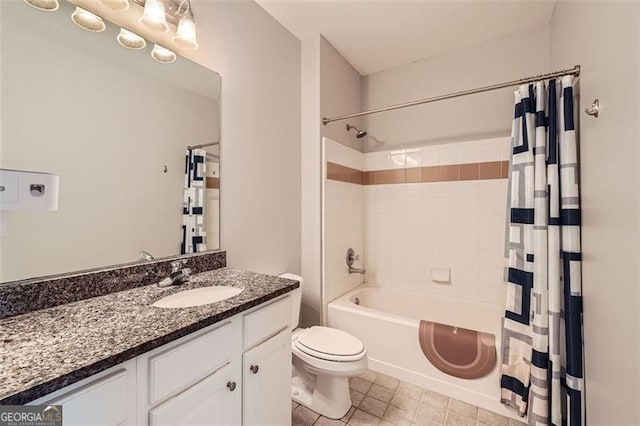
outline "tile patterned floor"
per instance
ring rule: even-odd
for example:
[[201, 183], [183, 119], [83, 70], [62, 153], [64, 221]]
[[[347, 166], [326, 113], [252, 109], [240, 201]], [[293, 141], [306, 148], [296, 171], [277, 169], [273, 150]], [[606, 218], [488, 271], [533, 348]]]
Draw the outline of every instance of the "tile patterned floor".
[[352, 378], [350, 382], [352, 406], [348, 413], [340, 420], [329, 419], [321, 416], [309, 409], [292, 401], [292, 426], [430, 426], [441, 425], [464, 426], [520, 426], [524, 424], [463, 402], [410, 384], [370, 370], [359, 376]]

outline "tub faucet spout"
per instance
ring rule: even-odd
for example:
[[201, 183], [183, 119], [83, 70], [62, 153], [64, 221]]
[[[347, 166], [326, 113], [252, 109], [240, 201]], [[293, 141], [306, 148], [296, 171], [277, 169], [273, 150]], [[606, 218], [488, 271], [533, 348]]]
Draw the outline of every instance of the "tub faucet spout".
[[363, 276], [366, 272], [366, 270], [362, 268], [355, 268], [351, 266], [349, 266], [349, 270], [348, 271], [350, 274], [355, 273], [362, 274]]

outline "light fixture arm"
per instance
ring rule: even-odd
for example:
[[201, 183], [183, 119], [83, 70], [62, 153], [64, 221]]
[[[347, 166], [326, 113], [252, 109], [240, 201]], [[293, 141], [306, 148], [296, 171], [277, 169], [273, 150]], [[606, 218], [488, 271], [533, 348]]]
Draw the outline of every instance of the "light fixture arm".
[[[189, 0], [182, 0], [179, 5], [176, 14], [180, 17], [184, 17], [188, 12], [191, 17], [192, 20], [194, 20], [193, 12], [192, 10], [191, 1]], [[184, 11], [182, 10], [185, 5], [186, 3], [186, 7]]]

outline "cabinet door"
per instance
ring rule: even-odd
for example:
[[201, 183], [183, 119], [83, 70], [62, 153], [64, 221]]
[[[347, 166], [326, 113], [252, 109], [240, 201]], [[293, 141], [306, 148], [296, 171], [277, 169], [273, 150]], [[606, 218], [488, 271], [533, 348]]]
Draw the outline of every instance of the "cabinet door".
[[135, 423], [135, 363], [129, 361], [103, 377], [98, 378], [45, 403], [47, 404], [63, 406], [63, 419], [64, 425], [79, 425], [83, 426], [96, 425], [129, 425]]
[[235, 363], [229, 363], [212, 374], [186, 390], [149, 411], [149, 426], [166, 425], [239, 425], [241, 421], [241, 388], [239, 380], [240, 374]]
[[244, 353], [243, 358], [243, 425], [290, 425], [291, 419], [291, 332], [286, 329], [263, 343]]

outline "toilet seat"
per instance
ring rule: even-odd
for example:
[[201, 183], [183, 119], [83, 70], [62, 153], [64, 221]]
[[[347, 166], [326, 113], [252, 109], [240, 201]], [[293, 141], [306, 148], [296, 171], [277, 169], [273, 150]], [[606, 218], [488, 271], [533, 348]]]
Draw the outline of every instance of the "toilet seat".
[[294, 340], [294, 345], [296, 349], [305, 354], [318, 359], [328, 361], [344, 362], [357, 361], [363, 359], [366, 355], [366, 349], [360, 340], [348, 333], [335, 329], [327, 327], [314, 326], [298, 334]]

